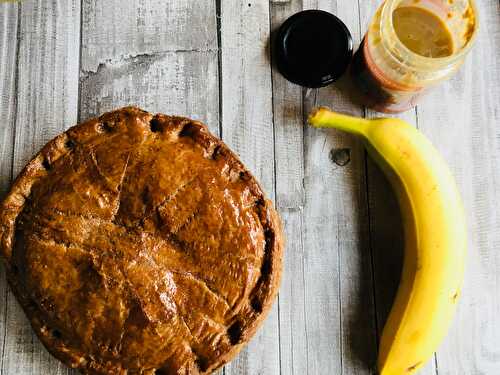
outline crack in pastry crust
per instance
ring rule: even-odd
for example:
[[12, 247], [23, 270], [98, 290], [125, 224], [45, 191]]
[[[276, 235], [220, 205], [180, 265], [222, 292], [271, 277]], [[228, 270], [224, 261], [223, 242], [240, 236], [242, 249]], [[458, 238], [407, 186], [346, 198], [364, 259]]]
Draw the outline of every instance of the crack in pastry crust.
[[0, 250], [5, 262], [9, 281], [38, 336], [51, 353], [70, 366], [89, 374], [208, 374], [229, 361], [253, 335], [270, 309], [279, 285], [283, 246], [281, 225], [276, 212], [253, 177], [227, 147], [209, 133], [205, 125], [185, 118], [150, 114], [137, 108], [127, 107], [75, 126], [48, 143], [23, 170], [0, 207]]

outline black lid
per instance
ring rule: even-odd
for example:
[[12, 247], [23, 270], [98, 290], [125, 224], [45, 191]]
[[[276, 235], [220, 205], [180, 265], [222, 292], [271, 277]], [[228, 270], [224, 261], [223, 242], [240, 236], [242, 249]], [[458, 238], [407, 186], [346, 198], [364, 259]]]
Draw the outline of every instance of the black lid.
[[337, 80], [346, 70], [352, 57], [353, 47], [351, 34], [343, 22], [333, 14], [319, 10], [306, 10], [293, 15], [282, 24], [277, 33], [274, 47], [277, 66], [282, 75], [292, 82], [306, 87], [315, 88], [325, 86]]

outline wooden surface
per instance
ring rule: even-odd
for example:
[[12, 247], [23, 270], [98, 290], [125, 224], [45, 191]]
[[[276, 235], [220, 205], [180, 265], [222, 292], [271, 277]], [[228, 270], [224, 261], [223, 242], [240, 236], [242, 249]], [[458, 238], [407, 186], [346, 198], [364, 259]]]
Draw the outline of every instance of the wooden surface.
[[[378, 116], [352, 102], [350, 82], [346, 77], [331, 87], [308, 91], [286, 81], [271, 64], [269, 35], [290, 15], [302, 9], [319, 8], [337, 14], [350, 29], [357, 46], [379, 1], [291, 0], [202, 0], [24, 0], [0, 3], [0, 190], [1, 196], [26, 162], [44, 143], [69, 126], [121, 105], [136, 104], [149, 111], [185, 115], [205, 121], [242, 159], [257, 176], [283, 216], [288, 246], [284, 261], [285, 270], [280, 295], [266, 323], [246, 349], [219, 373], [230, 375], [374, 374], [378, 338], [397, 288], [402, 256], [402, 235], [397, 205], [384, 177], [355, 139], [333, 131], [319, 131], [307, 127], [304, 120], [312, 106], [323, 104], [354, 115]], [[421, 373], [428, 375], [500, 375], [500, 34], [500, 1], [482, 0], [478, 2], [482, 24], [477, 44], [457, 75], [427, 96], [416, 109], [400, 115], [423, 131], [440, 150], [454, 172], [465, 202], [470, 234], [466, 281], [458, 313], [449, 335], [435, 357]], [[4, 270], [0, 266], [0, 374], [74, 374], [50, 356], [38, 342], [5, 282]]]

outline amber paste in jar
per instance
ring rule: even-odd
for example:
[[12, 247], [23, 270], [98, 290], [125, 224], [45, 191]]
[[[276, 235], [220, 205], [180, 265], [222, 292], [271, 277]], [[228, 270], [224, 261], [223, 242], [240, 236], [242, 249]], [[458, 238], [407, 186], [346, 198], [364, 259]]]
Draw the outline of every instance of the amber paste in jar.
[[[401, 79], [392, 78], [376, 63], [376, 59], [372, 56], [371, 49], [367, 42], [367, 38], [371, 38], [370, 43], [375, 46], [381, 42], [378, 24], [372, 24], [371, 27], [377, 31], [374, 35], [368, 32], [355, 55], [351, 68], [351, 72], [356, 83], [361, 90], [365, 100], [365, 104], [370, 107], [382, 112], [400, 112], [415, 106], [417, 100], [426, 88], [422, 85], [409, 73], [404, 73], [404, 66], [398, 69]], [[414, 5], [408, 4], [398, 7], [392, 12], [392, 26], [398, 39], [408, 51], [416, 55], [432, 59], [439, 58], [445, 58], [454, 54], [457, 48], [455, 44], [454, 37], [445, 20], [453, 17], [453, 13], [440, 12], [436, 14], [432, 10], [419, 6], [416, 1]]]

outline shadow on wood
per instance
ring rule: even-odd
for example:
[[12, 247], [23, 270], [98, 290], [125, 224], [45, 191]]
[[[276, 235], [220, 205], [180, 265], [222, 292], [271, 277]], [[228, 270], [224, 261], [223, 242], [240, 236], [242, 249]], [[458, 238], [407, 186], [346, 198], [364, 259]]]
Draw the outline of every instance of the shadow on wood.
[[373, 292], [376, 312], [377, 334], [377, 345], [395, 297], [399, 283], [402, 269], [404, 250], [404, 235], [401, 215], [398, 203], [395, 195], [389, 182], [378, 167], [369, 156], [367, 156], [366, 169], [369, 215], [370, 244], [367, 250], [371, 252], [373, 279]]

